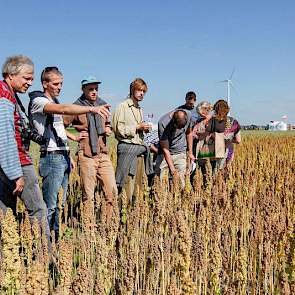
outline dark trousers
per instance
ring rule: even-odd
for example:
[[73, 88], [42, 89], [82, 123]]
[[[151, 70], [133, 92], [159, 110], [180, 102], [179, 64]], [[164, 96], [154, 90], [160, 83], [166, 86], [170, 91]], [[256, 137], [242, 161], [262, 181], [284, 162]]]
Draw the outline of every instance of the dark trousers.
[[4, 213], [6, 212], [7, 208], [10, 208], [13, 212], [15, 216], [16, 214], [16, 203], [17, 197], [12, 194], [12, 193], [15, 188], [15, 182], [8, 179], [1, 168], [0, 169], [0, 208], [3, 212]]
[[[47, 221], [46, 216], [47, 210], [46, 205], [43, 200], [41, 192], [39, 187], [37, 175], [36, 174], [33, 165], [29, 165], [25, 166], [22, 166], [23, 175], [25, 182], [24, 189], [22, 193], [19, 197], [24, 203], [29, 215], [31, 222], [36, 218], [40, 224], [45, 224], [46, 236], [50, 237], [49, 227]], [[13, 195], [13, 191], [15, 188], [15, 182], [8, 179], [4, 173], [2, 169], [0, 169], [0, 209], [3, 209], [4, 215], [8, 208], [12, 209], [13, 213], [16, 214], [17, 196]]]

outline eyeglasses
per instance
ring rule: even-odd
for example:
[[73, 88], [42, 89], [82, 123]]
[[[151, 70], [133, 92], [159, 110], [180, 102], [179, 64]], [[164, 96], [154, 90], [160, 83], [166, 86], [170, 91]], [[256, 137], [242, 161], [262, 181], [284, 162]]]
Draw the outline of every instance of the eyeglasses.
[[48, 66], [50, 67], [45, 67], [41, 74], [41, 81], [44, 81], [45, 79], [45, 74], [50, 72], [53, 71], [59, 71], [58, 67], [54, 66]]

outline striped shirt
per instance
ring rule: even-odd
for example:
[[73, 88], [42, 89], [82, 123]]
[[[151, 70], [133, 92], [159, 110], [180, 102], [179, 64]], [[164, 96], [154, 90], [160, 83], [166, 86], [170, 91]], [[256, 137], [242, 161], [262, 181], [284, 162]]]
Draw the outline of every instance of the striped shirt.
[[17, 179], [22, 176], [22, 171], [18, 151], [15, 135], [14, 116], [15, 106], [12, 102], [5, 98], [0, 98], [0, 166], [7, 177], [11, 180]]
[[152, 144], [157, 146], [159, 143], [158, 130], [159, 129], [155, 128], [154, 129], [144, 135], [144, 142], [149, 146], [153, 145]]
[[[16, 109], [17, 101], [15, 95], [9, 88], [5, 81], [0, 81], [0, 99], [1, 103], [0, 110], [0, 155], [1, 159], [0, 161], [0, 165], [2, 169], [8, 178], [12, 180], [22, 176], [22, 173], [20, 169], [20, 165], [23, 166], [32, 164], [32, 161], [22, 142], [21, 136], [22, 128], [22, 124], [20, 119], [20, 115], [23, 115]], [[15, 154], [15, 149], [17, 150], [17, 154]]]

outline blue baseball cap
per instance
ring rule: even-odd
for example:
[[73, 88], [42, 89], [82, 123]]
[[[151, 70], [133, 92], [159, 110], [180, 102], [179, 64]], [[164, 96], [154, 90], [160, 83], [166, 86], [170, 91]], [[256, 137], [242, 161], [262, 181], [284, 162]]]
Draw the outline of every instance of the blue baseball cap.
[[101, 84], [101, 80], [100, 82], [96, 77], [92, 76], [89, 76], [87, 77], [81, 81], [81, 85], [83, 86], [89, 84], [95, 83], [97, 84]]

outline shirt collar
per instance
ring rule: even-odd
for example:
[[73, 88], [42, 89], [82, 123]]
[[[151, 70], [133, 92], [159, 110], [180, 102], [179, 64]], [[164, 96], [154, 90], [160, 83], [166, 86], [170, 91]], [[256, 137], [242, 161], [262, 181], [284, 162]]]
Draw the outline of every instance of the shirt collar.
[[16, 94], [10, 86], [5, 80], [2, 81], [6, 87], [6, 90], [10, 92], [14, 97]]
[[127, 100], [127, 103], [129, 107], [132, 107], [133, 106], [139, 109], [140, 109], [140, 108], [139, 104], [137, 107], [134, 103], [133, 100], [129, 97], [125, 100]]

